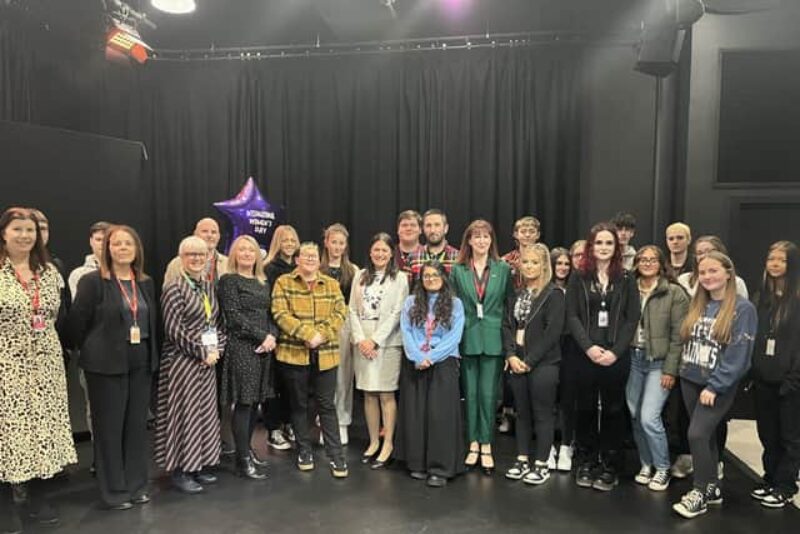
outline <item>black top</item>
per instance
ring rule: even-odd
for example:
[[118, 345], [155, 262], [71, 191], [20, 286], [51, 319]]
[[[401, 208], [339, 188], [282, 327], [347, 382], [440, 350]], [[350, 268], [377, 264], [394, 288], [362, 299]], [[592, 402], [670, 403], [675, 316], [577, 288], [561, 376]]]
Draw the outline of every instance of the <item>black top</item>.
[[127, 373], [131, 366], [126, 355], [130, 356], [132, 351], [136, 353], [136, 360], [144, 356], [151, 372], [157, 369], [159, 356], [157, 336], [158, 318], [158, 307], [155, 300], [154, 283], [150, 277], [137, 282], [140, 309], [144, 304], [148, 309], [146, 326], [148, 337], [142, 339], [142, 344], [134, 346], [129, 344], [130, 324], [130, 317], [126, 317], [123, 311], [123, 300], [116, 280], [101, 278], [100, 271], [85, 274], [79, 281], [77, 296], [70, 309], [66, 322], [69, 341], [71, 347], [80, 349], [79, 365], [88, 372], [111, 375]]
[[[780, 386], [780, 394], [783, 395], [800, 390], [800, 331], [797, 327], [800, 316], [800, 303], [796, 304], [785, 321], [778, 328], [774, 328], [774, 317], [775, 311], [768, 303], [760, 302], [757, 308], [758, 316], [758, 324], [752, 360], [752, 374], [755, 379]], [[770, 356], [766, 354], [768, 338], [775, 340], [774, 354]]]
[[270, 262], [265, 267], [265, 273], [270, 287], [274, 287], [276, 280], [282, 275], [290, 273], [294, 270], [295, 266], [293, 263], [286, 262], [279, 254]]
[[610, 304], [612, 295], [615, 288], [611, 282], [605, 290], [597, 283], [593, 282], [589, 284], [589, 323], [588, 335], [594, 344], [607, 348], [610, 348], [609, 335], [609, 327], [600, 327], [600, 314], [604, 311], [610, 315]]
[[323, 270], [323, 274], [325, 274], [335, 279], [339, 284], [340, 288], [345, 300], [345, 304], [349, 304], [350, 295], [353, 279], [353, 277], [351, 277], [347, 284], [342, 285], [342, 276], [343, 272], [341, 266], [335, 267], [328, 266]]
[[[619, 357], [627, 351], [633, 339], [641, 313], [639, 294], [635, 279], [632, 274], [626, 271], [618, 280], [610, 281], [608, 292], [608, 328], [602, 337], [596, 328], [598, 315], [592, 313], [591, 295], [593, 280], [584, 278], [577, 271], [570, 276], [567, 291], [567, 323], [572, 337], [584, 352], [594, 345], [603, 345]], [[606, 340], [605, 345], [599, 342]]]
[[221, 308], [225, 318], [228, 337], [228, 344], [227, 351], [237, 351], [242, 346], [251, 351], [263, 342], [269, 334], [278, 337], [278, 329], [272, 319], [271, 306], [271, 285], [267, 282], [262, 284], [255, 278], [249, 278], [236, 274], [226, 274], [219, 280], [217, 290]]
[[[561, 357], [561, 350], [560, 341], [564, 326], [565, 316], [565, 297], [563, 292], [551, 283], [532, 299], [526, 317], [521, 320], [516, 319], [514, 312], [517, 300], [521, 298], [526, 299], [525, 290], [519, 291], [508, 298], [503, 321], [503, 346], [506, 357], [514, 355], [518, 356], [530, 367], [534, 369], [538, 366], [560, 363]], [[516, 329], [524, 329], [524, 348], [516, 345]]]

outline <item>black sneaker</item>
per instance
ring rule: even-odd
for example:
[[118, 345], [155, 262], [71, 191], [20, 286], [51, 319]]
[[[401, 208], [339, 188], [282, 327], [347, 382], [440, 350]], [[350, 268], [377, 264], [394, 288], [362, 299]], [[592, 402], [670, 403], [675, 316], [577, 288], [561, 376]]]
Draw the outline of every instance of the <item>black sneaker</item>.
[[600, 472], [595, 478], [592, 483], [592, 488], [601, 491], [611, 491], [618, 483], [618, 477], [616, 471], [612, 468], [608, 466], [604, 466]]
[[299, 470], [304, 471], [310, 471], [314, 469], [314, 457], [310, 451], [302, 451], [298, 454], [297, 461], [297, 466]]
[[721, 505], [723, 502], [723, 498], [720, 487], [715, 484], [709, 484], [706, 490], [705, 495], [706, 503], [712, 505]]
[[760, 500], [760, 504], [765, 507], [775, 509], [784, 508], [789, 501], [790, 503], [790, 498], [788, 498], [784, 495], [778, 491], [772, 490], [767, 496]]
[[348, 467], [346, 462], [343, 457], [339, 457], [335, 459], [330, 461], [330, 467], [331, 473], [334, 478], [345, 478], [349, 476]]
[[697, 489], [693, 489], [681, 498], [681, 501], [673, 505], [673, 510], [682, 516], [688, 519], [691, 519], [707, 512], [707, 505], [705, 493]]
[[763, 483], [758, 485], [750, 492], [750, 496], [755, 499], [760, 501], [770, 495], [772, 491], [772, 487], [767, 483]]
[[522, 479], [525, 475], [529, 473], [531, 469], [528, 460], [521, 460], [517, 459], [512, 466], [506, 471], [505, 476], [510, 479], [514, 480], [518, 480]]
[[593, 474], [594, 468], [593, 464], [585, 463], [580, 465], [576, 473], [576, 484], [580, 487], [587, 488], [591, 488], [595, 479]]

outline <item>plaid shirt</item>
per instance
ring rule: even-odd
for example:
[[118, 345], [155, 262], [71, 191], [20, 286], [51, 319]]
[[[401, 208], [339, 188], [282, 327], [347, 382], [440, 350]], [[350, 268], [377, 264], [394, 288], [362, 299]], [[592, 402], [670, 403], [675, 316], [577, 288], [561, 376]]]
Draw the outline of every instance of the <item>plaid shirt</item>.
[[459, 251], [455, 248], [446, 243], [444, 249], [438, 254], [431, 254], [425, 245], [419, 245], [409, 256], [407, 267], [410, 268], [411, 275], [415, 281], [420, 278], [423, 265], [429, 261], [433, 260], [442, 264], [448, 274], [451, 272], [452, 267], [456, 262], [458, 257]]
[[334, 368], [339, 365], [339, 333], [348, 312], [338, 282], [331, 277], [318, 273], [316, 279], [310, 285], [304, 280], [296, 269], [291, 273], [280, 276], [275, 283], [272, 295], [272, 313], [280, 332], [275, 355], [278, 361], [294, 365], [310, 365], [309, 349], [304, 343], [311, 340], [317, 331], [327, 340], [318, 347], [319, 355], [319, 367], [322, 371]]

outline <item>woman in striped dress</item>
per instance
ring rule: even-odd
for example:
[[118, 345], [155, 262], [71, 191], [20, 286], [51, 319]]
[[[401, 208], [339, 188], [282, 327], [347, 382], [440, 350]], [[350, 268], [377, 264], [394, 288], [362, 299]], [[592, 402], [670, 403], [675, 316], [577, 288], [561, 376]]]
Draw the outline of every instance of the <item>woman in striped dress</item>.
[[165, 333], [158, 387], [158, 404], [155, 439], [155, 457], [158, 464], [170, 473], [174, 486], [181, 491], [191, 494], [203, 492], [203, 484], [213, 484], [217, 478], [205, 468], [218, 464], [221, 451], [220, 425], [216, 403], [216, 374], [214, 368], [224, 347], [225, 338], [221, 328], [221, 318], [217, 298], [210, 284], [203, 276], [208, 250], [201, 238], [192, 236], [183, 240], [179, 247], [182, 275], [165, 287], [161, 299]]

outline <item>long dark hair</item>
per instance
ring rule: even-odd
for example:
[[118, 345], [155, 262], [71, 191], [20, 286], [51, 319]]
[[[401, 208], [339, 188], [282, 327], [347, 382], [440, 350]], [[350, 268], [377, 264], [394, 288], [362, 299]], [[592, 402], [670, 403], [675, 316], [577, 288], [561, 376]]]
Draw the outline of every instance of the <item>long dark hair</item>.
[[103, 243], [103, 251], [100, 260], [100, 271], [103, 278], [110, 279], [112, 275], [117, 276], [113, 271], [113, 263], [110, 251], [110, 246], [111, 240], [114, 234], [121, 231], [128, 233], [132, 237], [136, 251], [131, 267], [134, 272], [137, 281], [141, 281], [149, 278], [144, 271], [144, 252], [142, 242], [138, 233], [131, 227], [127, 225], [115, 225], [110, 226], [105, 235]]
[[46, 248], [43, 243], [39, 227], [38, 220], [35, 215], [30, 209], [18, 207], [9, 207], [0, 217], [0, 264], [4, 263], [6, 258], [8, 257], [7, 246], [2, 235], [5, 230], [10, 223], [15, 220], [29, 220], [33, 222], [35, 226], [35, 240], [34, 245], [29, 255], [29, 266], [32, 272], [36, 273], [47, 268], [50, 258]]
[[591, 229], [589, 235], [586, 240], [585, 251], [579, 269], [581, 276], [586, 279], [593, 278], [597, 272], [596, 260], [594, 256], [594, 243], [596, 238], [599, 233], [604, 231], [608, 232], [612, 235], [614, 243], [614, 252], [608, 267], [609, 280], [618, 280], [622, 275], [624, 270], [622, 263], [622, 253], [616, 232], [618, 228], [609, 222], [601, 222], [594, 225]]
[[439, 297], [436, 302], [433, 310], [435, 322], [439, 325], [446, 329], [450, 329], [452, 324], [453, 302], [455, 295], [449, 281], [447, 273], [444, 267], [441, 263], [434, 261], [429, 261], [424, 264], [422, 268], [419, 282], [415, 284], [413, 292], [414, 302], [409, 312], [409, 318], [412, 325], [419, 327], [424, 326], [428, 313], [428, 291], [424, 288], [424, 284], [422, 278], [426, 269], [431, 268], [436, 270], [442, 280], [442, 286], [439, 292]]
[[388, 279], [395, 279], [399, 270], [395, 261], [396, 251], [396, 247], [390, 235], [384, 232], [379, 232], [372, 237], [369, 243], [368, 250], [368, 256], [366, 266], [367, 276], [362, 276], [359, 282], [363, 287], [369, 285], [374, 282], [376, 275], [376, 270], [369, 253], [376, 242], [381, 241], [390, 248], [391, 256], [387, 265], [384, 278], [381, 280], [381, 284]]
[[764, 270], [761, 288], [758, 297], [758, 305], [764, 305], [774, 311], [775, 328], [780, 328], [788, 324], [790, 319], [800, 311], [800, 251], [795, 243], [788, 241], [777, 241], [770, 246], [766, 257], [776, 251], [783, 251], [786, 255], [786, 272], [783, 278], [784, 282], [781, 296], [777, 293], [778, 287], [777, 280], [772, 277]]

